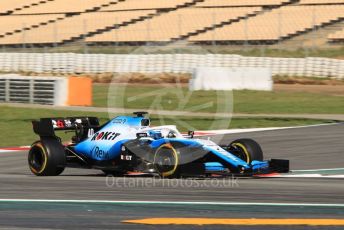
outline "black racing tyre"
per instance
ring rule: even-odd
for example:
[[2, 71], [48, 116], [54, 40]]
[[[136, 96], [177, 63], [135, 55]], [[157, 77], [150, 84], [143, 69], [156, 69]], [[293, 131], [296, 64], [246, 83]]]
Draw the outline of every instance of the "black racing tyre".
[[62, 144], [57, 140], [52, 138], [48, 138], [33, 143], [29, 151], [28, 157], [28, 161], [29, 167], [32, 173], [38, 176], [55, 176], [59, 175], [64, 171], [66, 164], [66, 159], [65, 150]]
[[255, 160], [260, 161], [264, 160], [263, 159], [263, 152], [259, 144], [255, 141], [251, 139], [239, 139], [234, 141], [228, 146], [235, 151], [232, 152], [241, 159], [248, 163], [248, 164]]
[[180, 157], [180, 153], [169, 143], [166, 143], [162, 145], [155, 151], [153, 163], [155, 169], [160, 176], [168, 178], [173, 178], [178, 177], [178, 173]]

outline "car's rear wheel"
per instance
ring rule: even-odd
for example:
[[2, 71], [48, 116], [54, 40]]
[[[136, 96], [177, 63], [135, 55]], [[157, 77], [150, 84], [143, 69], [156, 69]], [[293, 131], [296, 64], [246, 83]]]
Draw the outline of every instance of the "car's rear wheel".
[[229, 145], [229, 149], [232, 150], [232, 153], [244, 161], [249, 164], [250, 163], [255, 160], [258, 161], [262, 161], [263, 159], [263, 152], [259, 144], [255, 141], [251, 139], [239, 139], [234, 141]]
[[178, 175], [179, 154], [179, 152], [169, 143], [167, 143], [162, 145], [155, 151], [153, 164], [155, 169], [159, 174], [160, 176], [165, 177], [177, 177]]
[[66, 159], [64, 147], [62, 145], [58, 140], [54, 139], [45, 139], [40, 141], [33, 143], [29, 151], [28, 157], [28, 161], [29, 167], [32, 173], [38, 176], [55, 176], [59, 175], [64, 171], [66, 163]]

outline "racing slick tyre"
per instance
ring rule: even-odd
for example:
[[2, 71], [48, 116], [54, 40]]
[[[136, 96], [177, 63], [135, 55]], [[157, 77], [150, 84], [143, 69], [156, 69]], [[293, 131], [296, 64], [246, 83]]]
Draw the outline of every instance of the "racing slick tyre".
[[263, 159], [263, 152], [259, 144], [255, 141], [251, 139], [239, 139], [234, 141], [229, 145], [230, 149], [234, 150], [233, 153], [238, 157], [248, 163], [248, 164], [255, 160], [260, 161], [264, 160]]
[[59, 175], [64, 171], [66, 163], [66, 159], [65, 150], [62, 144], [58, 140], [51, 138], [47, 138], [33, 143], [29, 151], [28, 157], [28, 161], [29, 167], [32, 173], [38, 176], [55, 176]]
[[172, 178], [178, 177], [178, 167], [180, 159], [180, 153], [169, 143], [167, 143], [162, 145], [155, 151], [153, 163], [155, 169], [158, 174], [163, 177]]

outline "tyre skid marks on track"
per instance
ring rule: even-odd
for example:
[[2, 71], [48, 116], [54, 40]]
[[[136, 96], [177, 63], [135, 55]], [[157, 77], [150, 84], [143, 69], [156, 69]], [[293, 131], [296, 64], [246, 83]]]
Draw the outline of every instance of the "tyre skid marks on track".
[[[329, 169], [320, 169], [298, 170], [293, 170], [292, 169], [290, 173], [272, 173], [268, 174], [254, 175], [254, 177], [259, 178], [315, 178], [344, 179], [344, 168], [331, 168]], [[30, 149], [30, 147], [28, 146], [23, 146], [21, 147], [0, 148], [0, 153], [8, 153], [22, 151], [26, 151]], [[331, 173], [331, 171], [339, 171], [340, 169], [341, 173]]]
[[[195, 137], [210, 136], [215, 135], [236, 134], [252, 132], [268, 131], [281, 130], [289, 129], [302, 128], [313, 127], [322, 126], [335, 125], [333, 124], [328, 124], [324, 123], [326, 124], [311, 125], [305, 126], [284, 127], [277, 127], [257, 128], [236, 129], [212, 130], [200, 131], [195, 131], [194, 135]], [[3, 152], [23, 151], [31, 149], [30, 148], [30, 146], [21, 146], [19, 147], [10, 147], [0, 148], [0, 153]], [[187, 136], [187, 133], [183, 133], [184, 136]]]
[[[282, 174], [278, 173], [274, 173], [262, 175], [256, 175], [256, 177], [263, 178], [267, 177], [270, 178], [329, 178], [344, 179], [344, 168], [334, 168], [332, 169], [323, 169], [301, 170], [293, 170], [289, 173]], [[323, 126], [334, 125], [332, 124], [321, 124], [319, 125], [304, 126], [288, 127], [283, 127], [261, 128], [239, 129], [223, 130], [196, 131], [194, 136], [201, 136], [218, 135], [238, 133], [265, 131], [289, 129], [301, 128], [319, 126]], [[20, 151], [26, 151], [30, 149], [30, 146], [21, 146], [19, 147], [14, 147], [0, 148], [0, 153], [10, 153]], [[338, 170], [340, 172], [334, 172]]]

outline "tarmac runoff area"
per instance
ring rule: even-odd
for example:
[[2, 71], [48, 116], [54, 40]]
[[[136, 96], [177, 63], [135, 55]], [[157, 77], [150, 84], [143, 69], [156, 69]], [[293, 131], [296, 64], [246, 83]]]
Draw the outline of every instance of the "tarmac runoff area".
[[225, 229], [344, 229], [344, 181], [341, 177], [344, 173], [344, 124], [339, 124], [286, 129], [281, 129], [210, 136], [212, 140], [225, 144], [236, 138], [249, 137], [255, 139], [262, 145], [266, 158], [283, 158], [291, 160], [292, 173], [268, 178], [236, 178], [204, 180], [179, 179], [127, 178], [105, 177], [101, 172], [94, 170], [67, 169], [60, 177], [36, 177], [31, 174], [27, 166], [27, 151], [13, 151], [5, 150], [0, 153], [0, 229], [28, 229], [32, 228], [49, 229], [79, 229], [83, 228], [102, 229]]

